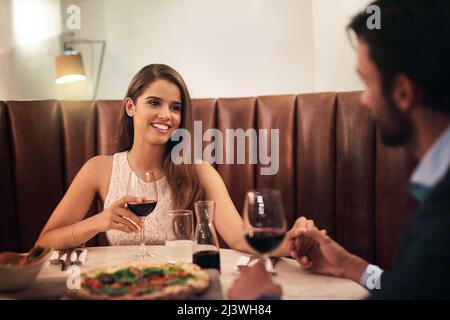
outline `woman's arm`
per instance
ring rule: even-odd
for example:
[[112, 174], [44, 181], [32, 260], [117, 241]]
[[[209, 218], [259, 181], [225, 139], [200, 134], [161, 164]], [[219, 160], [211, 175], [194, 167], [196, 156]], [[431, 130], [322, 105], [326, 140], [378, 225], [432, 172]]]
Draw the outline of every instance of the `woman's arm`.
[[[226, 187], [221, 177], [213, 167], [204, 161], [203, 164], [196, 165], [197, 171], [201, 185], [204, 191], [206, 200], [213, 200], [216, 205], [214, 220], [215, 227], [229, 247], [236, 250], [257, 254], [247, 243], [244, 237], [243, 230], [243, 222], [230, 197]], [[282, 243], [271, 255], [274, 256], [289, 256], [290, 252], [288, 244], [290, 239], [289, 234], [285, 238]], [[301, 216], [295, 223], [294, 227], [307, 229], [314, 228], [314, 222]]]
[[37, 245], [54, 248], [58, 250], [61, 249], [78, 246], [92, 238], [98, 233], [113, 229], [129, 233], [134, 232], [138, 232], [138, 227], [142, 227], [142, 221], [128, 210], [126, 208], [126, 202], [138, 202], [142, 200], [138, 198], [129, 196], [125, 196], [116, 201], [100, 213], [93, 216], [87, 219], [83, 220], [90, 206], [95, 195], [100, 189], [101, 182], [105, 177], [109, 177], [111, 170], [111, 160], [104, 156], [99, 156], [91, 159], [84, 165], [75, 178], [66, 194], [52, 214], [42, 232], [36, 244]]
[[86, 162], [74, 179], [68, 190], [48, 220], [37, 241], [37, 245], [59, 249], [78, 246], [95, 236], [99, 231], [95, 222], [95, 216], [82, 221], [85, 216], [95, 196], [99, 189], [101, 172], [101, 168], [100, 164], [106, 161], [101, 157], [94, 157]]
[[230, 197], [222, 179], [218, 173], [210, 164], [203, 162], [203, 164], [196, 165], [197, 173], [204, 192], [204, 199], [215, 201], [214, 225], [219, 234], [230, 248], [240, 251], [256, 254], [256, 252], [249, 246], [245, 240], [243, 232], [243, 222]]

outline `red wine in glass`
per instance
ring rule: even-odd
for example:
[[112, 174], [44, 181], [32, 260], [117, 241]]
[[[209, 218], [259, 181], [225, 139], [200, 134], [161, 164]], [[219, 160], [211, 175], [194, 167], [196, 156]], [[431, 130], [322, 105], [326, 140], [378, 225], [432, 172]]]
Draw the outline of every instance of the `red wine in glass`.
[[249, 245], [260, 254], [260, 258], [266, 266], [269, 255], [272, 252], [282, 243], [287, 228], [287, 224], [280, 191], [273, 189], [255, 189], [247, 192], [245, 199], [243, 219], [244, 221], [244, 236]]
[[139, 253], [134, 257], [138, 259], [143, 259], [148, 256], [155, 257], [155, 254], [147, 253], [145, 243], [145, 219], [156, 207], [158, 198], [155, 175], [154, 172], [146, 170], [136, 170], [130, 172], [127, 187], [127, 195], [128, 195], [143, 199], [143, 201], [139, 203], [133, 202], [127, 203], [127, 206], [130, 211], [141, 219], [144, 223], [141, 229]]
[[246, 240], [251, 247], [256, 251], [261, 254], [266, 254], [271, 252], [277, 248], [281, 243], [285, 235], [285, 232], [278, 231], [276, 230], [272, 230], [269, 228], [265, 230], [263, 228], [252, 233], [247, 233], [245, 236]]
[[131, 211], [136, 215], [140, 217], [145, 217], [152, 213], [155, 208], [157, 204], [157, 201], [152, 200], [148, 200], [141, 203], [127, 203], [127, 206], [129, 209]]

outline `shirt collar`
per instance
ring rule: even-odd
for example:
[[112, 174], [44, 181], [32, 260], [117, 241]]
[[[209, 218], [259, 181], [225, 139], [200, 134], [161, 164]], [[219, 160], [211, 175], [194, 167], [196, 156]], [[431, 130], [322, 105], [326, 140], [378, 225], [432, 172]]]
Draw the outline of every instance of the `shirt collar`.
[[427, 194], [445, 175], [450, 164], [450, 125], [427, 152], [416, 168], [410, 179], [410, 191], [415, 198], [419, 201], [422, 202]]

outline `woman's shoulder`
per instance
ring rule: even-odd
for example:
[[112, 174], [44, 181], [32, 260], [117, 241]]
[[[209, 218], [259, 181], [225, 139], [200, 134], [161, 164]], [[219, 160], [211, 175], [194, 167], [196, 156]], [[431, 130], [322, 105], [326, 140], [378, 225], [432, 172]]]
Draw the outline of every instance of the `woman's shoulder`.
[[99, 155], [91, 158], [86, 162], [81, 170], [85, 174], [89, 175], [93, 177], [109, 177], [112, 167], [113, 159], [114, 155]]
[[114, 155], [99, 155], [91, 158], [87, 161], [81, 170], [82, 174], [81, 174], [87, 181], [86, 182], [90, 181], [91, 185], [95, 186], [96, 190], [100, 190], [101, 195], [104, 193], [105, 186], [107, 186], [110, 178], [112, 166]]
[[99, 155], [91, 158], [87, 161], [85, 165], [88, 169], [95, 170], [101, 170], [108, 166], [111, 167], [114, 156], [112, 155]]
[[93, 157], [86, 161], [82, 167], [77, 174], [72, 184], [71, 183], [71, 188], [82, 188], [88, 190], [98, 191], [99, 189], [109, 177], [111, 168], [113, 156], [106, 156], [102, 155]]
[[206, 172], [210, 172], [211, 170], [216, 171], [212, 165], [205, 161], [200, 159], [196, 159], [194, 163], [194, 167], [196, 170], [197, 174], [200, 174]]
[[219, 174], [215, 168], [209, 163], [202, 160], [197, 160], [199, 161], [196, 161], [194, 166], [196, 170], [196, 172], [201, 182], [202, 181], [214, 181], [221, 180], [221, 178]]

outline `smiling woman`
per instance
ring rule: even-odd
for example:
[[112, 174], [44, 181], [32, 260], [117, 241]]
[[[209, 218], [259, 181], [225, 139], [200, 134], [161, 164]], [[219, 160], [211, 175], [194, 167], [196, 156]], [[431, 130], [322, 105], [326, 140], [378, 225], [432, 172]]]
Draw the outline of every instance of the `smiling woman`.
[[[165, 226], [168, 212], [172, 209], [192, 209], [194, 202], [198, 200], [213, 200], [216, 205], [214, 223], [218, 232], [229, 246], [234, 249], [251, 252], [242, 235], [242, 221], [219, 174], [208, 163], [192, 164], [187, 163], [175, 164], [171, 159], [171, 152], [178, 142], [170, 139], [176, 129], [184, 129], [192, 133], [191, 100], [186, 86], [180, 75], [172, 68], [163, 64], [152, 64], [141, 69], [132, 79], [125, 96], [119, 132], [121, 151], [111, 156], [98, 156], [87, 161], [75, 178], [65, 195], [49, 219], [38, 240], [39, 245], [60, 249], [79, 246], [100, 232], [106, 232], [109, 242], [113, 245], [134, 245], [139, 243], [139, 229], [143, 226], [143, 222], [127, 208], [127, 203], [144, 200], [127, 195], [127, 180], [131, 171], [145, 170], [154, 172], [158, 194], [157, 206], [152, 213], [145, 221], [145, 243], [150, 244], [162, 244], [165, 239]], [[104, 205], [105, 210], [84, 220], [89, 207], [97, 194]], [[286, 241], [277, 254], [288, 254]]]
[[[170, 159], [170, 152], [175, 145], [169, 140], [174, 131], [179, 128], [184, 128], [191, 131], [191, 101], [189, 93], [183, 80], [177, 72], [167, 65], [156, 64], [147, 66], [140, 70], [132, 80], [126, 94], [120, 128], [121, 150], [125, 151], [129, 150], [128, 159], [131, 169], [151, 169], [157, 172], [157, 177], [165, 176], [172, 192], [175, 209], [184, 209], [193, 206], [193, 201], [201, 199], [201, 188], [193, 165], [175, 166]], [[185, 192], [174, 192], [181, 189]]]
[[[124, 100], [124, 105], [119, 134], [122, 145], [122, 152], [114, 156], [112, 173], [109, 190], [105, 198], [105, 207], [109, 206], [115, 201], [124, 195], [124, 181], [130, 170], [144, 169], [154, 171], [158, 180], [159, 201], [155, 211], [148, 218], [146, 237], [147, 242], [155, 244], [163, 243], [165, 238], [164, 226], [167, 212], [172, 209], [179, 209], [192, 208], [194, 201], [202, 199], [202, 190], [194, 165], [175, 165], [170, 159], [170, 152], [174, 145], [170, 142], [170, 137], [177, 128], [184, 128], [191, 131], [191, 100], [185, 84], [180, 75], [167, 65], [150, 65], [143, 68], [133, 79], [130, 84]], [[131, 234], [125, 234], [119, 230], [108, 230], [107, 235], [111, 244], [126, 245], [135, 243], [135, 237]]]

